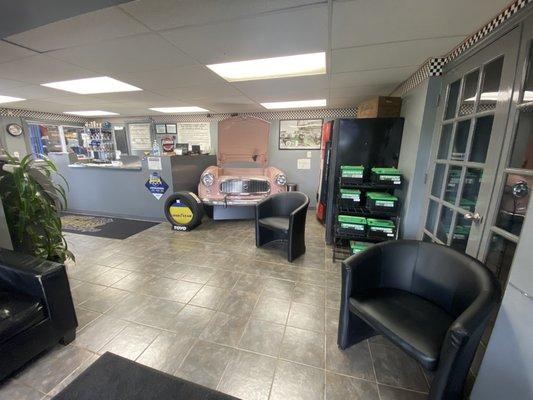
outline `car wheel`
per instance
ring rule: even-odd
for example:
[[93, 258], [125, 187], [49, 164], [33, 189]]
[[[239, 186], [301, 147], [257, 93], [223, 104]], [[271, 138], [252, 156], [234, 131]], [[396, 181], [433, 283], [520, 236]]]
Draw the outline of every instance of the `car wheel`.
[[175, 192], [167, 198], [164, 208], [167, 220], [172, 224], [174, 229], [177, 230], [187, 231], [193, 229], [200, 224], [204, 215], [204, 210], [202, 202], [193, 192]]

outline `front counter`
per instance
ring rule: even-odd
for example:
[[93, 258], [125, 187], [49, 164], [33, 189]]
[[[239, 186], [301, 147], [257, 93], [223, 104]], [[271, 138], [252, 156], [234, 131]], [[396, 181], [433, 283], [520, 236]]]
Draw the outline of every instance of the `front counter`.
[[[72, 155], [60, 153], [48, 155], [57, 166], [59, 171], [66, 179], [70, 188], [67, 195], [68, 204], [67, 211], [75, 213], [159, 221], [165, 220], [164, 211], [164, 204], [169, 195], [178, 191], [191, 191], [197, 194], [197, 187], [202, 173], [208, 166], [216, 165], [216, 156], [212, 155], [178, 156], [164, 156], [152, 158], [150, 164], [147, 158], [140, 159], [136, 157], [123, 157], [122, 164], [95, 164], [74, 162]], [[155, 171], [169, 187], [159, 199], [145, 186]], [[59, 178], [56, 183], [62, 183]]]

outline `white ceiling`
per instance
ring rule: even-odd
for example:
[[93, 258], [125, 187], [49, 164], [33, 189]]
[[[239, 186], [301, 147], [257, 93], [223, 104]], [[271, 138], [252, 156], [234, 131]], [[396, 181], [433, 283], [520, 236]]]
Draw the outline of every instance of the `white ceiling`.
[[[96, 109], [112, 111], [128, 116], [153, 114], [149, 107], [196, 105], [214, 112], [264, 111], [259, 102], [328, 98], [328, 107], [349, 107], [374, 96], [389, 94], [397, 85], [410, 76], [426, 58], [444, 54], [500, 11], [510, 0], [362, 0], [340, 1], [296, 0], [138, 0], [53, 23], [11, 36], [0, 42], [0, 94], [28, 99], [7, 106], [50, 112]], [[228, 83], [206, 68], [205, 64], [306, 53], [327, 51], [328, 71], [327, 75], [244, 82]], [[107, 75], [142, 88], [143, 92], [87, 95], [79, 95], [39, 86], [42, 82]]]

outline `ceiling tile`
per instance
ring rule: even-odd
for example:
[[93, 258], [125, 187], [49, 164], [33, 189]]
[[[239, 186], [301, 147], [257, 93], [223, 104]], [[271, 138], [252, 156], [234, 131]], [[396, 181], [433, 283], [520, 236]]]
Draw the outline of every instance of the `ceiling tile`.
[[27, 84], [23, 82], [0, 78], [0, 90], [3, 90], [17, 87], [26, 86]]
[[327, 75], [318, 75], [314, 76], [296, 77], [291, 78], [275, 79], [252, 81], [232, 83], [232, 85], [247, 96], [259, 101], [270, 101], [270, 99], [275, 99], [286, 100], [293, 99], [295, 100], [307, 98], [326, 92], [329, 85], [329, 79]]
[[31, 85], [27, 86], [14, 87], [3, 91], [2, 90], [2, 94], [5, 95], [23, 98], [28, 99], [37, 99], [48, 98], [56, 96], [62, 93], [57, 90], [46, 87], [39, 85]]
[[8, 43], [0, 39], [0, 63], [2, 63], [20, 59], [34, 55], [37, 55], [37, 53], [27, 49]]
[[396, 84], [390, 84], [386, 85], [367, 85], [335, 88], [331, 88], [330, 93], [331, 98], [359, 98], [362, 96], [367, 96], [374, 97], [386, 95], [390, 94], [396, 86]]
[[133, 73], [119, 73], [114, 75], [115, 78], [129, 83], [145, 89], [154, 89], [183, 87], [211, 83], [220, 83], [224, 81], [205, 66], [198, 65], [166, 69], [155, 70]]
[[10, 108], [14, 108], [21, 109], [36, 111], [56, 113], [61, 113], [67, 110], [66, 109], [65, 106], [57, 103], [54, 103], [41, 100], [29, 100], [15, 103], [11, 103]]
[[205, 64], [271, 57], [316, 52], [327, 49], [328, 28], [328, 14], [326, 5], [319, 5], [290, 11], [271, 14], [208, 25], [176, 29], [162, 33], [166, 38], [199, 62]]
[[199, 85], [179, 88], [155, 89], [152, 91], [161, 95], [167, 96], [185, 101], [197, 99], [203, 99], [208, 98], [215, 99], [219, 97], [241, 96], [240, 92], [227, 83], [215, 83], [217, 84]]
[[332, 48], [340, 48], [379, 43], [448, 36], [466, 36], [488, 21], [509, 3], [509, 0], [446, 0], [404, 0], [400, 3], [396, 0], [382, 0], [380, 1], [356, 1], [334, 2], [333, 6], [332, 27]]
[[465, 37], [461, 36], [455, 36], [443, 38], [426, 39], [366, 46], [362, 46], [343, 49], [333, 50], [331, 58], [332, 73], [378, 69], [406, 66], [420, 66], [429, 56], [439, 56], [444, 54], [451, 49]]
[[60, 104], [67, 106], [70, 110], [72, 105], [94, 106], [98, 106], [104, 102], [99, 99], [92, 98], [88, 96], [84, 95], [72, 94], [65, 94], [63, 95], [59, 95], [43, 99], [43, 101]]
[[180, 66], [192, 65], [193, 61], [173, 46], [157, 35], [152, 33], [126, 37], [95, 44], [86, 45], [68, 49], [46, 53], [52, 57], [105, 74], [111, 75], [123, 73], [147, 71]]
[[398, 84], [409, 77], [416, 69], [416, 67], [401, 67], [397, 68], [381, 69], [368, 71], [364, 71], [340, 73], [331, 75], [331, 88], [338, 88], [354, 86], [371, 85], [377, 85]]
[[33, 84], [37, 84], [61, 80], [65, 80], [83, 78], [94, 76], [94, 72], [42, 55], [38, 55], [6, 63], [0, 64], [0, 78], [5, 78]]
[[322, 0], [285, 0], [263, 1], [237, 0], [205, 0], [201, 1], [193, 0], [139, 0], [130, 2], [120, 6], [124, 10], [154, 30], [160, 30], [208, 23], [225, 20], [231, 20], [260, 13], [300, 6], [305, 4], [328, 3]]
[[134, 92], [108, 93], [104, 93], [92, 95], [88, 95], [87, 97], [91, 97], [96, 100], [107, 102], [116, 102], [122, 104], [128, 104], [132, 105], [139, 104], [150, 104], [153, 102], [163, 102], [167, 101], [167, 97], [148, 91], [138, 91]]
[[46, 25], [18, 34], [6, 38], [10, 41], [41, 52], [60, 49], [117, 38], [140, 33], [148, 32], [148, 29], [116, 7], [110, 7]]

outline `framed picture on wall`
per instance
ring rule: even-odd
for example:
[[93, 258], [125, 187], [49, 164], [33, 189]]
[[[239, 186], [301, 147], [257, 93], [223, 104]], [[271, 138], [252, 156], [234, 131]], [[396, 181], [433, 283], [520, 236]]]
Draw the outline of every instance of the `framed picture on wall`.
[[279, 127], [279, 150], [306, 150], [321, 149], [321, 139], [323, 119], [306, 119], [304, 120], [281, 120]]
[[167, 128], [165, 124], [155, 124], [155, 128], [156, 134], [166, 134], [167, 132]]

